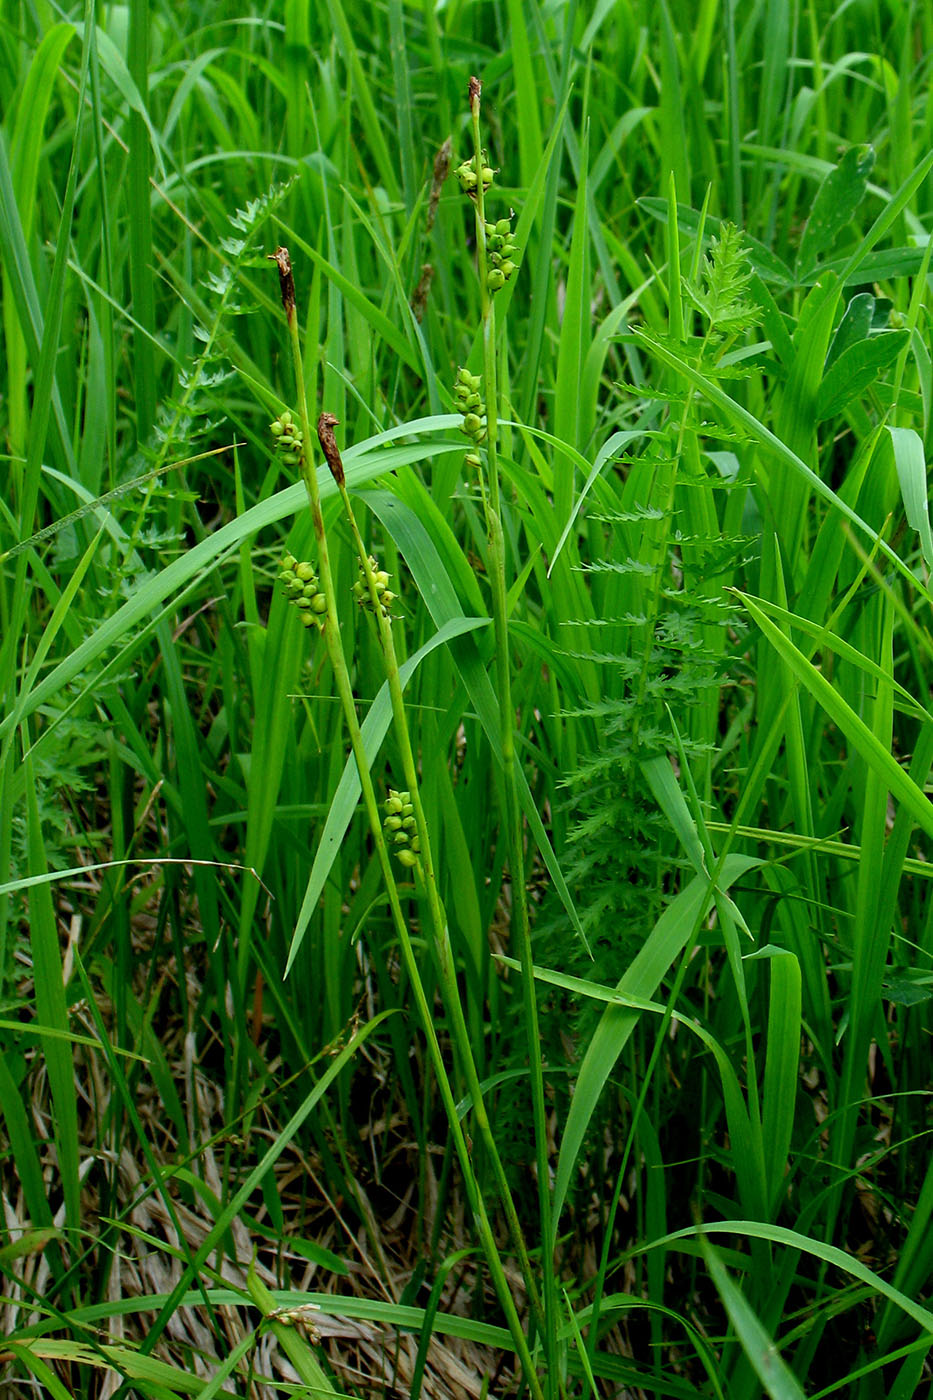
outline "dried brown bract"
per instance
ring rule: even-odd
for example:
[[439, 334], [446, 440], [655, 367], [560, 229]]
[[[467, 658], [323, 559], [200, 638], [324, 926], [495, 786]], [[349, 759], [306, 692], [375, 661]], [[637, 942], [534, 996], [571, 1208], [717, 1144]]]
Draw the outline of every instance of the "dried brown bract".
[[345, 475], [340, 453], [336, 441], [333, 429], [340, 421], [331, 413], [325, 412], [320, 415], [317, 425], [317, 432], [322, 451], [335, 481], [339, 487], [344, 485]]
[[296, 302], [294, 281], [289, 250], [283, 246], [279, 246], [274, 253], [268, 255], [269, 259], [276, 262], [279, 274], [281, 298], [287, 316], [291, 316], [295, 309]]

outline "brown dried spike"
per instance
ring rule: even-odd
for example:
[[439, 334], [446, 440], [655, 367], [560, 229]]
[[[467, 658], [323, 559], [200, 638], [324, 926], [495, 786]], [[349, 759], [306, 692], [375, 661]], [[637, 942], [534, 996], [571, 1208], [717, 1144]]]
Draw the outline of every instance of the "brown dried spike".
[[268, 258], [276, 262], [279, 274], [282, 303], [287, 315], [294, 313], [296, 303], [295, 288], [289, 251], [285, 246], [279, 246], [273, 254], [269, 254]]
[[345, 475], [339, 450], [336, 443], [333, 428], [340, 421], [331, 413], [325, 412], [320, 415], [317, 425], [317, 432], [321, 448], [332, 475], [338, 487], [344, 485]]
[[426, 233], [430, 233], [435, 221], [437, 210], [443, 187], [447, 179], [450, 170], [452, 147], [452, 138], [448, 136], [437, 152], [434, 163], [428, 211], [426, 221]]
[[419, 325], [423, 320], [430, 288], [434, 274], [434, 268], [432, 264], [426, 263], [422, 267], [419, 281], [412, 295], [410, 304], [414, 315]]
[[474, 108], [474, 104], [478, 107], [482, 89], [482, 85], [479, 79], [475, 76], [471, 76], [469, 82], [469, 87], [468, 91], [469, 97], [469, 105], [472, 113]]

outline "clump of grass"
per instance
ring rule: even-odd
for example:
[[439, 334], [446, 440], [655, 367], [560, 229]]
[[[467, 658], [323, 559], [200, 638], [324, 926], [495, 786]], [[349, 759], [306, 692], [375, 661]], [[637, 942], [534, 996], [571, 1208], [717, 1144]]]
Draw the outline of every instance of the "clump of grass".
[[[508, 1392], [519, 1372], [547, 1394], [925, 1394], [932, 1318], [927, 1098], [931, 960], [929, 904], [929, 448], [930, 19], [921, 6], [761, 7], [469, 5], [368, 10], [347, 0], [255, 25], [227, 6], [111, 9], [76, 26], [27, 7], [0, 60], [0, 242], [4, 347], [0, 416], [9, 477], [1, 526], [0, 1159], [4, 1191], [4, 1384], [91, 1395], [116, 1382], [151, 1396], [205, 1391], [270, 1397], [296, 1378], [315, 1391]], [[301, 271], [300, 387], [263, 254], [286, 243]], [[320, 412], [340, 421], [339, 475], [309, 475]], [[265, 425], [289, 402], [288, 447], [272, 453]], [[358, 1352], [328, 1319], [354, 1313]]]

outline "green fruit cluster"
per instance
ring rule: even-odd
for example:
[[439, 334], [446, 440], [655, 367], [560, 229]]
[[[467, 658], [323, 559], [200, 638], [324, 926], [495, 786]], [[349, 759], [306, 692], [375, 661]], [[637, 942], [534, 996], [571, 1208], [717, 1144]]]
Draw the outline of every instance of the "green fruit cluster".
[[283, 585], [287, 597], [299, 610], [303, 624], [309, 627], [316, 622], [319, 626], [323, 625], [327, 605], [325, 595], [320, 590], [318, 581], [312, 565], [306, 561], [298, 561], [292, 554], [286, 554], [283, 558], [279, 578]]
[[[384, 615], [388, 616], [392, 604], [396, 599], [397, 595], [388, 588], [390, 575], [384, 570], [380, 569], [376, 559], [370, 555], [369, 562], [375, 578], [376, 590]], [[352, 590], [359, 604], [364, 607], [372, 608], [372, 600], [364, 570], [360, 565], [360, 577], [354, 584]]]
[[488, 258], [491, 265], [487, 273], [487, 286], [492, 294], [501, 289], [512, 276], [516, 269], [515, 257], [518, 253], [518, 247], [511, 236], [511, 215], [496, 222], [485, 224]]
[[[478, 183], [474, 160], [467, 160], [455, 169], [454, 173], [461, 185], [461, 189], [474, 199]], [[482, 178], [484, 195], [493, 183], [495, 173], [487, 162], [487, 158], [484, 151], [483, 155]]]
[[276, 449], [280, 452], [282, 460], [286, 465], [295, 466], [300, 465], [303, 440], [301, 428], [294, 422], [290, 410], [285, 409], [279, 417], [270, 424], [270, 431], [275, 441]]
[[390, 788], [388, 797], [384, 805], [386, 814], [384, 826], [387, 841], [403, 866], [411, 868], [416, 865], [420, 849], [420, 844], [409, 791], [398, 791]]
[[477, 447], [486, 438], [486, 424], [484, 415], [480, 412], [482, 401], [480, 392], [481, 376], [472, 374], [462, 366], [458, 371], [454, 387], [454, 395], [457, 405], [463, 416], [461, 430]]

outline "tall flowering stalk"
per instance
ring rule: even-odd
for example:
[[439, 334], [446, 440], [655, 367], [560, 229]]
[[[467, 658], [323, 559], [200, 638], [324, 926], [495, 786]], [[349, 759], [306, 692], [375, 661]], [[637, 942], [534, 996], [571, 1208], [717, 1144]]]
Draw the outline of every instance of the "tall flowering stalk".
[[[523, 828], [517, 778], [509, 648], [505, 546], [502, 523], [498, 459], [497, 334], [494, 298], [516, 271], [518, 251], [511, 237], [511, 216], [493, 222], [487, 218], [486, 199], [494, 185], [495, 172], [490, 166], [481, 139], [481, 82], [471, 76], [468, 91], [474, 153], [455, 172], [474, 209], [482, 321], [483, 357], [482, 396], [485, 412], [482, 418], [475, 405], [464, 415], [464, 432], [473, 441], [467, 464], [478, 469], [487, 531], [495, 638], [496, 668], [513, 917], [512, 934], [519, 947], [522, 972], [524, 1021], [530, 1068], [542, 1250], [542, 1272], [545, 1321], [543, 1336], [550, 1388], [557, 1385], [556, 1338], [558, 1325], [556, 1283], [550, 1250], [551, 1230], [551, 1195], [548, 1159], [545, 1097], [525, 874]], [[469, 392], [474, 395], [480, 387], [470, 381]]]
[[[529, 1389], [535, 1400], [545, 1398], [505, 1272], [457, 1109], [457, 1103], [443, 1057], [400, 898], [354, 700], [348, 664], [342, 647], [328, 547], [317, 478], [310, 454], [310, 426], [297, 321], [294, 283], [289, 252], [282, 246], [272, 255], [277, 265], [295, 375], [299, 424], [293, 424], [290, 415], [283, 415], [272, 428], [276, 438], [287, 436], [287, 452], [292, 456], [307, 490], [318, 554], [318, 571], [289, 557], [284, 561], [285, 589], [298, 606], [307, 601], [301, 612], [320, 628], [333, 670], [360, 780], [363, 801], [386, 888], [394, 925], [461, 1169], [466, 1192], [488, 1268]], [[381, 621], [387, 660], [395, 657], [385, 600], [386, 587], [365, 551], [350, 510], [350, 515], [370, 598]], [[319, 436], [324, 454], [345, 504], [349, 505], [343, 468], [332, 431], [337, 419], [325, 413], [319, 421]], [[422, 859], [430, 852], [410, 742], [403, 760], [416, 820]], [[432, 868], [428, 904], [446, 932]], [[389, 663], [390, 693], [402, 703], [397, 662]], [[464, 1069], [479, 1086], [467, 1038]], [[456, 987], [448, 945], [440, 941], [441, 967], [449, 966]], [[481, 1095], [477, 1091], [474, 1104], [484, 1114]], [[459, 1009], [459, 995], [447, 1011]], [[525, 1267], [531, 1270], [523, 1247]]]
[[460, 1065], [473, 1105], [473, 1118], [493, 1171], [512, 1240], [538, 1326], [544, 1322], [533, 1270], [487, 1110], [461, 1001], [447, 919], [439, 893], [431, 841], [420, 793], [420, 785], [403, 697], [391, 621], [391, 603], [395, 595], [388, 590], [388, 576], [366, 550], [345, 483], [345, 474], [333, 431], [338, 421], [332, 414], [323, 413], [318, 422], [318, 438], [339, 492], [357, 551], [361, 578], [354, 588], [358, 600], [367, 604], [376, 618], [393, 713], [394, 730], [401, 755], [406, 788], [404, 793], [392, 792], [386, 805], [385, 827], [393, 852], [404, 866], [414, 869], [424, 888], [432, 937], [430, 945], [437, 963], [445, 1005]]

